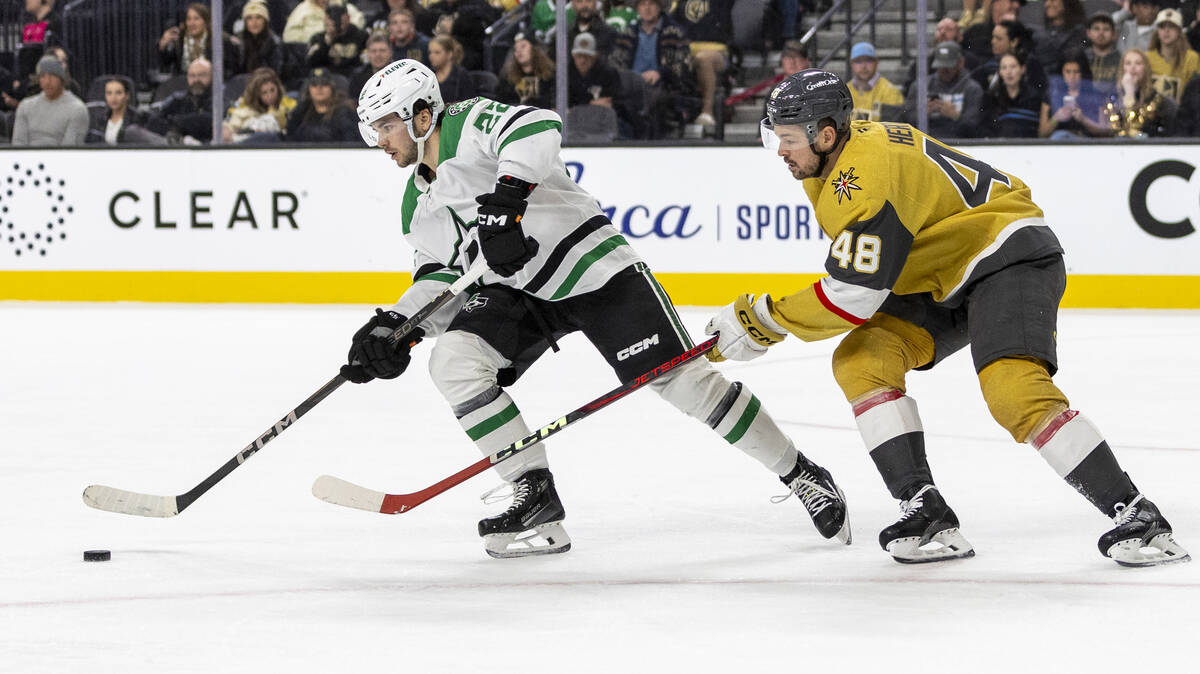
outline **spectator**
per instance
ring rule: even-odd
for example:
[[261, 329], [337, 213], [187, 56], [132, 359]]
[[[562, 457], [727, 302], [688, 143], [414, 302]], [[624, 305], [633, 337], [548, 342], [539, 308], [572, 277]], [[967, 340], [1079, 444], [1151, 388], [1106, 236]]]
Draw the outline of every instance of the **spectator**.
[[965, 52], [973, 55], [977, 61], [981, 63], [990, 59], [993, 55], [991, 44], [995, 26], [1003, 21], [1010, 20], [1015, 21], [1021, 5], [1025, 3], [1021, 0], [991, 0], [988, 10], [988, 20], [974, 24], [964, 31], [961, 46]]
[[351, 23], [360, 29], [365, 26], [365, 20], [363, 14], [354, 5], [343, 0], [302, 0], [289, 15], [283, 34], [284, 43], [305, 44], [309, 43], [313, 36], [324, 32], [327, 5], [342, 5], [348, 11]]
[[[209, 7], [205, 4], [196, 2], [188, 5], [182, 25], [166, 28], [158, 43], [160, 70], [163, 74], [177, 75], [188, 71], [191, 63], [202, 58], [211, 63], [212, 49], [210, 30], [211, 18]], [[229, 35], [223, 34], [223, 61], [226, 77], [238, 73], [241, 61], [239, 50]]]
[[959, 19], [955, 24], [962, 29], [965, 29], [976, 24], [984, 22], [988, 18], [990, 9], [989, 4], [989, 0], [983, 0], [981, 4], [978, 0], [962, 0], [962, 11]]
[[1149, 60], [1145, 53], [1137, 49], [1130, 49], [1123, 54], [1121, 76], [1118, 82], [1116, 95], [1111, 96], [1105, 107], [1105, 115], [1113, 134], [1119, 137], [1135, 138], [1169, 136], [1173, 135], [1177, 107], [1176, 102], [1155, 90], [1152, 84]]
[[868, 119], [872, 121], [893, 120], [904, 104], [904, 96], [892, 83], [878, 73], [878, 63], [874, 46], [868, 42], [859, 42], [851, 47], [851, 76], [849, 86], [854, 105], [852, 119]]
[[[777, 84], [791, 75], [812, 67], [808, 46], [798, 40], [791, 40], [785, 42], [781, 51], [780, 66], [782, 73], [776, 76], [764, 89], [769, 92]], [[767, 118], [766, 100], [765, 98], [760, 119]]]
[[280, 38], [270, 28], [270, 16], [267, 4], [261, 0], [251, 0], [245, 4], [242, 11], [243, 27], [238, 39], [241, 59], [238, 72], [252, 73], [261, 67], [266, 67], [276, 72], [282, 72], [283, 60], [283, 48]]
[[575, 39], [571, 52], [572, 61], [569, 66], [568, 75], [568, 106], [591, 105], [614, 108], [614, 101], [620, 98], [622, 91], [620, 78], [616, 70], [599, 60], [596, 38], [591, 33], [580, 33]]
[[631, 70], [639, 75], [644, 82], [648, 109], [651, 113], [651, 137], [659, 137], [668, 121], [679, 121], [680, 114], [676, 98], [693, 92], [688, 41], [682, 28], [669, 16], [663, 14], [670, 0], [637, 0], [636, 7], [638, 22], [628, 26], [617, 36], [611, 61], [615, 67]]
[[282, 34], [286, 25], [286, 19], [299, 0], [224, 0], [223, 5], [223, 17], [222, 24], [225, 31], [234, 35], [240, 34], [244, 27], [244, 19], [243, 14], [244, 6], [249, 2], [263, 2], [267, 7], [270, 15], [268, 25], [278, 38]]
[[1046, 92], [1047, 78], [1044, 69], [1040, 61], [1029, 54], [1034, 44], [1032, 31], [1018, 21], [1012, 20], [1003, 20], [994, 27], [992, 41], [992, 58], [975, 69], [971, 74], [983, 90], [990, 88], [996, 80], [1000, 57], [1007, 53], [1019, 53], [1026, 67], [1026, 78], [1037, 91], [1042, 93]]
[[287, 139], [291, 142], [322, 143], [360, 142], [357, 116], [345, 94], [336, 88], [331, 72], [323, 68], [317, 68], [311, 74], [303, 89], [302, 99], [289, 117], [286, 132]]
[[157, 113], [150, 120], [152, 131], [166, 136], [172, 144], [181, 141], [186, 144], [208, 143], [212, 137], [212, 65], [206, 58], [196, 58], [187, 68], [187, 89], [173, 94], [160, 103]]
[[1114, 93], [1120, 69], [1121, 57], [1120, 52], [1115, 48], [1116, 40], [1115, 25], [1110, 15], [1098, 12], [1089, 19], [1087, 30], [1088, 46], [1084, 52], [1088, 59], [1093, 82], [1098, 92], [1106, 96]]
[[17, 78], [23, 80], [35, 74], [36, 64], [45, 53], [46, 48], [61, 43], [61, 11], [56, 0], [25, 0], [25, 21], [21, 33], [21, 46], [18, 51], [17, 62]]
[[[416, 0], [386, 0], [380, 11], [367, 22], [367, 32], [372, 35], [376, 34], [389, 35], [392, 31], [393, 15], [399, 10], [407, 10], [416, 30], [426, 35], [431, 35], [437, 17], [432, 15]], [[413, 58], [408, 56], [399, 58]]]
[[1187, 41], [1183, 38], [1181, 13], [1174, 9], [1164, 9], [1157, 16], [1155, 33], [1151, 39], [1150, 49], [1147, 53], [1151, 69], [1154, 86], [1160, 92], [1178, 101], [1181, 97], [1184, 85], [1200, 70], [1200, 54], [1192, 50]]
[[1050, 78], [1049, 98], [1042, 104], [1038, 136], [1055, 140], [1065, 140], [1096, 136], [1106, 136], [1110, 134], [1108, 126], [1099, 121], [1105, 97], [1094, 88], [1088, 58], [1084, 53], [1076, 51], [1066, 55], [1060, 68], [1060, 74]]
[[979, 136], [995, 138], [1037, 138], [1039, 129], [1039, 116], [1044, 99], [1025, 79], [1024, 53], [1005, 53], [1000, 58], [997, 79], [985, 94]]
[[611, 55], [615, 42], [617, 31], [606, 22], [599, 9], [599, 4], [597, 0], [571, 0], [571, 6], [575, 14], [575, 21], [571, 24], [568, 34], [569, 43], [573, 45], [577, 35], [584, 32], [590, 33], [595, 37], [597, 56], [598, 60], [607, 62]]
[[555, 67], [545, 50], [531, 40], [524, 34], [518, 34], [514, 39], [514, 44], [501, 70], [501, 75], [496, 96], [497, 101], [507, 104], [531, 105], [544, 108], [554, 108], [555, 80]]
[[243, 94], [228, 112], [222, 126], [224, 142], [245, 143], [273, 142], [278, 140], [287, 125], [289, 115], [296, 107], [296, 101], [284, 93], [284, 87], [277, 73], [269, 68], [264, 67], [252, 72]]
[[[983, 94], [981, 87], [964, 70], [965, 61], [962, 48], [956, 42], [945, 42], [935, 46], [933, 64], [937, 76], [930, 79], [928, 90], [928, 133], [939, 138], [966, 138], [971, 136], [979, 124]], [[905, 112], [909, 123], [916, 125], [917, 87], [912, 87], [905, 100]]]
[[1084, 25], [1085, 13], [1081, 0], [1045, 0], [1043, 10], [1043, 31], [1036, 41], [1034, 54], [1047, 73], [1058, 73], [1063, 58], [1068, 52], [1082, 49], [1087, 45]]
[[[958, 22], [948, 17], [942, 19], [936, 24], [933, 39], [931, 44], [935, 45], [948, 41], [962, 44], [963, 31]], [[973, 52], [963, 50], [964, 70], [969, 73], [983, 63]], [[903, 90], [907, 91], [912, 87], [916, 77], [916, 62], [914, 61], [909, 67]], [[927, 71], [932, 73], [934, 69], [932, 65], [933, 53], [931, 49]], [[986, 1], [984, 7], [979, 11], [984, 12], [987, 8]], [[980, 16], [985, 17], [986, 13]]]
[[701, 99], [701, 110], [695, 121], [706, 129], [714, 129], [716, 122], [713, 116], [718, 79], [728, 67], [728, 45], [732, 40], [732, 0], [682, 0], [676, 4], [673, 18], [684, 29], [691, 55], [691, 64], [698, 82]]
[[1159, 0], [1125, 0], [1127, 8], [1119, 10], [1113, 14], [1113, 18], [1118, 27], [1117, 50], [1122, 53], [1132, 49], [1146, 51], [1155, 32], [1156, 19], [1160, 9]]
[[[66, 86], [68, 91], [72, 93], [81, 100], [85, 99], [85, 94], [80, 84], [71, 77], [70, 70], [70, 58], [68, 53], [64, 47], [60, 45], [46, 47], [44, 55], [52, 57], [56, 59], [62, 64], [64, 73], [66, 78]], [[37, 80], [33, 79], [28, 85], [22, 96], [23, 98], [32, 96], [38, 94], [41, 90]]]
[[325, 67], [348, 78], [362, 62], [362, 55], [366, 41], [366, 32], [352, 24], [346, 8], [341, 5], [331, 4], [326, 7], [326, 15], [324, 31], [313, 35], [309, 42], [307, 57], [308, 65], [313, 68]]
[[486, 28], [500, 17], [500, 12], [485, 0], [443, 0], [427, 6], [428, 11], [436, 16], [448, 15], [452, 17], [450, 34], [459, 44], [463, 54], [460, 60], [462, 67], [468, 70], [477, 70], [483, 67], [482, 49], [486, 38]]
[[17, 109], [12, 135], [12, 144], [16, 146], [49, 146], [80, 145], [84, 143], [89, 123], [87, 109], [83, 102], [66, 88], [66, 76], [62, 64], [54, 57], [48, 55], [42, 57], [36, 64], [35, 70], [41, 90], [40, 94], [22, 100]]
[[359, 67], [353, 74], [349, 82], [350, 87], [349, 92], [351, 101], [357, 101], [363, 88], [375, 73], [382, 69], [394, 60], [400, 60], [393, 57], [392, 47], [387, 36], [380, 34], [374, 34], [368, 37], [366, 51], [367, 63]]
[[1190, 0], [1182, 5], [1182, 13], [1187, 17], [1191, 17], [1191, 20], [1185, 30], [1188, 41], [1193, 50], [1200, 52], [1200, 2], [1194, 0]]
[[1185, 87], [1178, 108], [1175, 127], [1176, 134], [1182, 136], [1200, 136], [1200, 75], [1194, 75]]
[[393, 60], [412, 59], [428, 65], [429, 39], [417, 32], [413, 12], [405, 8], [400, 8], [392, 11], [389, 17], [387, 34]]
[[90, 144], [105, 144], [113, 146], [132, 143], [135, 138], [139, 141], [145, 140], [144, 136], [129, 133], [131, 128], [144, 126], [147, 117], [129, 105], [133, 92], [133, 82], [128, 78], [121, 76], [108, 79], [104, 84], [105, 107], [90, 116], [90, 122], [85, 141]]
[[472, 98], [478, 94], [468, 71], [460, 65], [463, 58], [462, 46], [452, 37], [442, 35], [431, 39], [429, 47], [429, 66], [437, 77], [443, 101], [447, 104]]

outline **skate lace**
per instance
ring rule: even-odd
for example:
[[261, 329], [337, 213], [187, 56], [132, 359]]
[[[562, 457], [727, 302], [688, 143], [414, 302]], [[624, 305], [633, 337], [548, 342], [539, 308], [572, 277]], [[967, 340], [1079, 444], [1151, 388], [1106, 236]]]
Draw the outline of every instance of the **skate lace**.
[[510, 512], [522, 506], [532, 490], [531, 480], [522, 480], [515, 483], [504, 483], [489, 490], [480, 496], [480, 500], [485, 504], [492, 504], [512, 498], [513, 502], [505, 512]]
[[1139, 493], [1128, 505], [1121, 503], [1117, 503], [1114, 508], [1114, 514], [1113, 521], [1118, 527], [1127, 524], [1135, 518], [1139, 509], [1136, 505], [1145, 497]]
[[770, 502], [778, 504], [788, 499], [792, 494], [796, 494], [810, 514], [815, 515], [821, 512], [839, 498], [837, 494], [825, 488], [817, 482], [817, 478], [807, 471], [802, 471], [800, 475], [788, 483], [789, 493], [772, 497]]
[[900, 507], [902, 514], [898, 521], [902, 522], [913, 516], [919, 511], [923, 504], [922, 496], [925, 492], [935, 488], [934, 485], [926, 485], [909, 499], [900, 501]]

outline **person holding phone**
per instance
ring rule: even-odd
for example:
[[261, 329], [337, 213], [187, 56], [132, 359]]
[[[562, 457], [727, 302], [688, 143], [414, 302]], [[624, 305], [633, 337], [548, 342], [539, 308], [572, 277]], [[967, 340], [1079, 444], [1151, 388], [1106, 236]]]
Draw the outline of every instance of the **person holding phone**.
[[1058, 75], [1051, 77], [1049, 94], [1046, 101], [1042, 103], [1037, 136], [1057, 140], [1067, 140], [1079, 138], [1109, 136], [1111, 132], [1107, 125], [1100, 123], [1100, 112], [1104, 102], [1103, 97], [1093, 86], [1089, 59], [1082, 51], [1072, 51], [1065, 56]]

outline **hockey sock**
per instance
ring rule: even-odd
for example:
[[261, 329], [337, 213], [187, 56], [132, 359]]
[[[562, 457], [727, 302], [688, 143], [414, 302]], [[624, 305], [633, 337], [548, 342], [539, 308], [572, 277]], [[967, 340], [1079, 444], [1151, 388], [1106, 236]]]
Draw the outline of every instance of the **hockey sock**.
[[[497, 387], [491, 390], [488, 395], [495, 394], [494, 398], [487, 402], [477, 401], [478, 406], [469, 412], [463, 413], [456, 409], [460, 425], [485, 456], [489, 455], [530, 434], [530, 430], [524, 421], [516, 405], [507, 393]], [[513, 481], [529, 470], [548, 467], [544, 444], [522, 451], [520, 456], [495, 466], [501, 477], [507, 481]]]
[[886, 389], [869, 395], [852, 404], [856, 422], [869, 453], [892, 496], [898, 500], [907, 500], [924, 485], [934, 483], [926, 458], [923, 431], [915, 400], [894, 389]]
[[735, 382], [728, 387], [724, 396], [706, 420], [707, 424], [726, 440], [780, 476], [788, 474], [796, 465], [797, 452], [789, 438], [785, 435], [762, 406], [760, 401], [740, 382]]
[[1096, 427], [1085, 417], [1074, 410], [1067, 410], [1057, 416], [1038, 433], [1031, 443], [1058, 474], [1106, 516], [1112, 517], [1115, 504], [1125, 500], [1137, 491], [1127, 475], [1122, 470], [1116, 458]]

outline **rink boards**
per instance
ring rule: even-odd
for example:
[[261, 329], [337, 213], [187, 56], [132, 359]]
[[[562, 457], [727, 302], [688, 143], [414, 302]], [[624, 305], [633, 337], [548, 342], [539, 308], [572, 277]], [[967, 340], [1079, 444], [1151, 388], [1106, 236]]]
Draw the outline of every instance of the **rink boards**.
[[[145, 150], [122, 151], [6, 151], [0, 166], [0, 299], [71, 301], [390, 303], [408, 286], [412, 255], [400, 233], [399, 212], [407, 172], [394, 167], [381, 152], [349, 149], [231, 150]], [[563, 152], [569, 174], [596, 197], [613, 222], [651, 265], [678, 304], [721, 305], [742, 290], [786, 295], [820, 277], [830, 241], [817, 228], [808, 199], [777, 157], [758, 148], [574, 148]], [[965, 150], [1026, 182], [1066, 249], [1069, 278], [1065, 307], [1200, 308], [1200, 176], [1200, 145], [980, 146]]]

